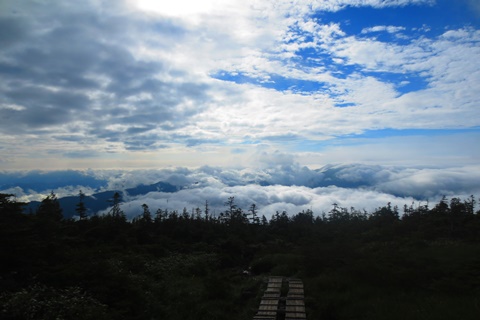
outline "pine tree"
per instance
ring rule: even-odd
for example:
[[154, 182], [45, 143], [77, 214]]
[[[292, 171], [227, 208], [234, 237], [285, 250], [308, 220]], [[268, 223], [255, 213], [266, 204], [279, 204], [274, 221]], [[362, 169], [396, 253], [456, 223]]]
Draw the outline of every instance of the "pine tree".
[[[15, 200], [15, 196], [12, 194], [6, 194], [0, 193], [0, 214], [20, 214], [23, 212], [23, 208], [26, 204], [27, 203], [18, 202]], [[14, 197], [14, 200], [9, 199]]]
[[85, 220], [87, 217], [87, 209], [84, 203], [85, 194], [84, 194], [81, 189], [79, 192], [79, 202], [77, 203], [75, 211], [76, 211], [80, 219], [81, 220]]
[[55, 193], [52, 191], [41, 203], [36, 213], [39, 218], [57, 221], [59, 221], [63, 219], [63, 214], [58, 200]]
[[109, 212], [109, 216], [110, 215], [116, 218], [121, 218], [126, 219], [126, 217], [123, 211], [121, 210], [120, 205], [121, 196], [120, 195], [118, 192], [115, 192], [111, 201], [112, 203], [112, 207]]
[[152, 217], [149, 208], [147, 204], [142, 204], [143, 213], [142, 215], [142, 219], [148, 223], [151, 223], [152, 221]]
[[207, 199], [205, 202], [205, 207], [204, 211], [205, 215], [205, 220], [208, 221], [209, 219], [209, 207]]
[[255, 224], [259, 224], [260, 222], [260, 220], [257, 214], [258, 212], [257, 207], [255, 203], [252, 203], [248, 211], [250, 216], [249, 218], [251, 222]]

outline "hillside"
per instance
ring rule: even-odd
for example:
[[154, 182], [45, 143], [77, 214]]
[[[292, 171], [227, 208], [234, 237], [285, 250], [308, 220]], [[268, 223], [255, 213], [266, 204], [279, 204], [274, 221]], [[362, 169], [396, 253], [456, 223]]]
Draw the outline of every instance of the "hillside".
[[256, 312], [268, 278], [272, 275], [302, 279], [305, 287], [305, 303], [307, 319], [477, 319], [479, 312], [478, 297], [480, 293], [480, 211], [474, 212], [475, 199], [446, 199], [431, 207], [404, 207], [401, 217], [397, 208], [388, 205], [370, 213], [351, 210], [336, 206], [324, 217], [316, 217], [311, 210], [294, 214], [279, 212], [269, 220], [256, 216], [255, 206], [246, 211], [237, 206], [233, 197], [226, 201], [225, 210], [216, 217], [203, 210], [192, 215], [188, 212], [158, 210], [154, 215], [144, 206], [134, 221], [127, 221], [121, 210], [76, 221], [59, 217], [55, 212], [56, 200], [43, 203], [42, 210], [32, 215], [21, 214], [21, 205], [5, 194], [0, 199], [0, 240], [2, 264], [0, 268], [0, 298], [2, 319], [51, 319], [54, 315], [59, 319], [251, 319]]

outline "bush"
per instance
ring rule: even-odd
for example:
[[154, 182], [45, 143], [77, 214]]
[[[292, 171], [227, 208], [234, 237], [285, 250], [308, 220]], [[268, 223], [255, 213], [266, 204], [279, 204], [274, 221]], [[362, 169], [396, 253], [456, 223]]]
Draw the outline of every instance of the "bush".
[[26, 289], [11, 293], [4, 293], [0, 296], [0, 300], [3, 307], [1, 311], [1, 319], [54, 319], [61, 320], [76, 319], [80, 320], [95, 319], [108, 319], [106, 312], [107, 307], [90, 296], [80, 288], [76, 287], [70, 287], [62, 289], [57, 289], [45, 286], [40, 284], [36, 284]]

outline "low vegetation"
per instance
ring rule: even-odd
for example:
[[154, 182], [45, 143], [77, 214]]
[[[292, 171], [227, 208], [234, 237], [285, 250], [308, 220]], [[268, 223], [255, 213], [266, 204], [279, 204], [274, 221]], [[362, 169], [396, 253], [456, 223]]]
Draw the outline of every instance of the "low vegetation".
[[158, 210], [152, 214], [146, 204], [139, 209], [139, 217], [127, 222], [118, 197], [112, 200], [112, 210], [105, 216], [87, 216], [81, 195], [76, 209], [77, 219], [64, 219], [57, 198], [52, 194], [43, 201], [36, 213], [24, 214], [23, 207], [12, 195], [0, 194], [0, 319], [253, 319], [268, 274], [302, 278], [305, 285], [307, 319], [477, 319], [480, 312], [480, 211], [475, 212], [475, 199], [444, 199], [434, 206], [406, 206], [401, 210], [388, 204], [371, 213], [334, 206], [328, 214], [318, 216], [309, 210], [293, 214], [278, 211], [270, 220], [258, 216], [255, 204], [245, 211], [237, 207], [233, 197], [227, 200], [225, 211], [214, 217], [209, 214], [208, 203], [192, 212]]

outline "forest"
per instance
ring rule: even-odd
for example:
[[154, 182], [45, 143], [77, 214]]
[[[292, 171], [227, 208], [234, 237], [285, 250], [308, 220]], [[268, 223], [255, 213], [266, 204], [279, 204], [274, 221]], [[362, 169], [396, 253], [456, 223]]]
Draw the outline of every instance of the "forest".
[[74, 212], [67, 215], [60, 206], [56, 195], [52, 193], [43, 200], [35, 212], [27, 213], [24, 205], [11, 194], [0, 194], [0, 318], [9, 319], [246, 319], [254, 318], [268, 276], [297, 277], [304, 282], [307, 319], [436, 319], [477, 319], [480, 312], [480, 210], [475, 211], [476, 199], [444, 198], [436, 204], [406, 205], [402, 208], [392, 207], [389, 203], [371, 212], [333, 205], [328, 213], [315, 213], [309, 210], [296, 213], [276, 212], [270, 219], [258, 216], [258, 209], [254, 203], [248, 208], [237, 207], [234, 196], [226, 199], [224, 211], [215, 216], [210, 213], [208, 201], [191, 210], [170, 211], [141, 205], [137, 218], [128, 221], [122, 210], [120, 194], [114, 194], [110, 211], [104, 215], [87, 215], [88, 210], [81, 192]]

